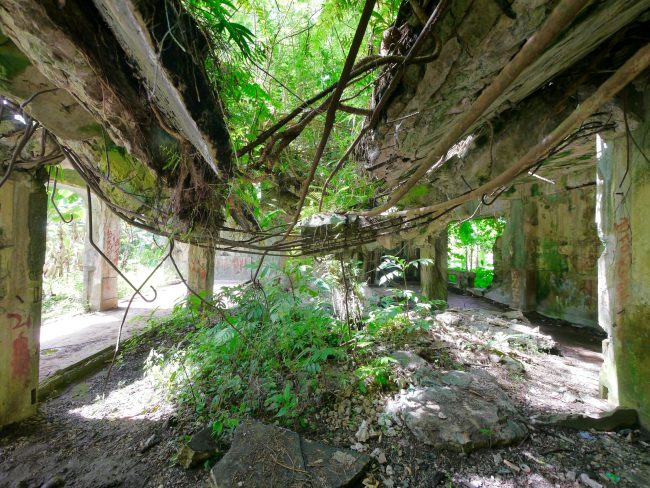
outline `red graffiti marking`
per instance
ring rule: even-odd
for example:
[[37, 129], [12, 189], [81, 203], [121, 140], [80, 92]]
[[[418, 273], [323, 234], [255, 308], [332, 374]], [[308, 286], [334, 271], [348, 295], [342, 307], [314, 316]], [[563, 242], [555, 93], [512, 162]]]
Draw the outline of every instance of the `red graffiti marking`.
[[15, 325], [11, 329], [18, 329], [23, 327], [30, 328], [32, 325], [31, 316], [28, 316], [26, 320], [23, 321], [23, 316], [18, 313], [7, 313], [7, 318], [15, 321]]
[[12, 347], [12, 357], [11, 361], [12, 375], [13, 379], [27, 377], [30, 373], [30, 358], [28, 338], [24, 336], [22, 330], [20, 334], [13, 342]]

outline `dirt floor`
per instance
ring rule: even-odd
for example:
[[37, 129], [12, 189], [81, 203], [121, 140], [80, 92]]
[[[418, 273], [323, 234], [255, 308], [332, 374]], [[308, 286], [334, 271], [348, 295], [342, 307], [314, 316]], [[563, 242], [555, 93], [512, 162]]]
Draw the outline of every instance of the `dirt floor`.
[[[316, 429], [303, 434], [316, 440], [344, 447], [352, 446], [378, 458], [360, 486], [373, 487], [551, 487], [610, 486], [639, 487], [650, 486], [650, 442], [641, 432], [627, 429], [617, 432], [580, 431], [538, 424], [538, 420], [551, 413], [598, 413], [607, 406], [598, 396], [599, 340], [584, 331], [565, 332], [558, 329], [559, 347], [550, 352], [514, 349], [508, 353], [524, 367], [515, 374], [491, 356], [490, 349], [480, 346], [498, 337], [492, 329], [480, 331], [474, 325], [488, 321], [499, 322], [498, 310], [473, 299], [462, 306], [485, 308], [480, 311], [452, 309], [445, 317], [454, 319], [440, 322], [408, 345], [422, 356], [428, 347], [444, 342], [450, 369], [483, 370], [493, 376], [512, 401], [529, 432], [521, 443], [508, 447], [480, 449], [469, 454], [436, 450], [416, 440], [409, 430], [399, 423], [376, 425], [386, 405], [397, 392], [337, 398], [318, 414]], [[190, 470], [181, 469], [174, 462], [178, 450], [192, 433], [201, 428], [189, 418], [179, 416], [173, 403], [155, 388], [155, 377], [142, 369], [153, 344], [144, 342], [126, 354], [114, 370], [105, 397], [101, 396], [106, 370], [69, 388], [61, 395], [42, 405], [39, 416], [6, 429], [0, 433], [0, 487], [194, 487], [209, 486], [206, 466]], [[365, 420], [380, 433], [359, 444], [357, 435], [359, 426]], [[404, 392], [411, 379], [407, 370], [398, 374]], [[540, 325], [547, 331], [556, 326], [549, 323]]]

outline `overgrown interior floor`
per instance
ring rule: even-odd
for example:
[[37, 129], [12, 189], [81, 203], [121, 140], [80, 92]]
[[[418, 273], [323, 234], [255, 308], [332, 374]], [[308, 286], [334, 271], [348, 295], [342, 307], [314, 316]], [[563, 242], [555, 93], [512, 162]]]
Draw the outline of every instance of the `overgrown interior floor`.
[[[529, 419], [530, 434], [517, 446], [481, 449], [468, 455], [436, 450], [415, 440], [406, 429], [398, 430], [397, 436], [380, 438], [374, 441], [387, 455], [387, 465], [374, 464], [368, 477], [379, 482], [386, 478], [386, 466], [390, 466], [395, 487], [428, 487], [437, 473], [446, 472], [454, 486], [490, 487], [534, 486], [538, 487], [577, 486], [574, 477], [586, 472], [608, 487], [608, 480], [621, 478], [615, 486], [650, 486], [650, 459], [647, 440], [628, 431], [616, 433], [583, 433], [556, 427], [535, 427], [533, 419], [542, 414], [562, 412], [597, 412], [607, 407], [598, 397], [598, 372], [601, 362], [600, 339], [583, 330], [560, 328], [550, 322], [538, 324], [546, 332], [552, 332], [558, 342], [559, 353], [524, 356], [525, 377], [513, 378], [504, 372], [498, 378], [522, 416]], [[105, 397], [101, 397], [106, 370], [70, 387], [60, 396], [42, 405], [38, 416], [6, 429], [0, 433], [0, 487], [38, 487], [49, 481], [65, 482], [65, 487], [192, 487], [208, 485], [208, 471], [204, 469], [183, 470], [173, 463], [174, 456], [186, 435], [200, 428], [191, 418], [178, 418], [174, 406], [156, 386], [154, 380], [143, 371], [143, 363], [154, 344], [143, 342], [135, 349], [127, 352], [114, 370]], [[304, 435], [331, 444], [348, 447], [355, 441], [354, 435], [369, 403], [360, 395], [352, 398], [336, 398], [321, 415], [322, 423]], [[471, 321], [474, 313], [500, 313], [499, 308], [480, 299], [452, 294], [450, 298], [450, 314], [458, 311], [463, 320]], [[330, 422], [343, 402], [358, 406], [345, 421]], [[381, 408], [381, 402], [387, 402], [394, 392], [373, 399], [373, 408]], [[154, 434], [159, 442], [143, 453], [142, 446]], [[520, 467], [519, 471], [507, 469], [504, 460]]]

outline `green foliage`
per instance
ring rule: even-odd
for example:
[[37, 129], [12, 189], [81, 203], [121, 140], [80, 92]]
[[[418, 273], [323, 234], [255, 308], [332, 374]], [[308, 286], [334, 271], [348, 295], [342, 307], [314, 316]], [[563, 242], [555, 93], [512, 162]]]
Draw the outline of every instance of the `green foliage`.
[[463, 221], [450, 224], [448, 228], [449, 242], [449, 265], [451, 269], [466, 271], [471, 271], [475, 273], [475, 286], [479, 288], [487, 288], [493, 282], [493, 248], [497, 238], [502, 234], [506, 223], [504, 218], [486, 218]]
[[409, 303], [412, 299], [418, 301], [418, 297], [411, 291], [407, 289], [407, 282], [406, 278], [408, 269], [417, 267], [421, 265], [433, 265], [433, 260], [428, 258], [424, 258], [408, 261], [400, 257], [391, 255], [384, 255], [381, 263], [377, 269], [380, 273], [379, 285], [390, 283], [399, 278], [403, 279], [403, 289], [393, 289], [394, 294], [402, 297], [406, 305], [406, 312], [409, 313]]
[[[225, 107], [229, 129], [236, 149], [252, 141], [263, 131], [303, 102], [338, 80], [345, 61], [361, 10], [361, 2], [354, 0], [298, 0], [289, 2], [237, 0], [183, 0], [188, 10], [209, 33], [213, 48], [204, 61]], [[230, 193], [242, 202], [258, 221], [272, 215], [270, 226], [280, 224], [279, 214], [283, 205], [275, 200], [277, 190], [286, 182], [296, 185], [305, 177], [322, 131], [323, 114], [317, 116], [292, 143], [278, 154], [260, 161], [262, 146], [236, 160], [239, 172], [263, 183], [252, 184], [237, 178]], [[337, 112], [335, 127], [315, 176], [312, 191], [308, 196], [303, 209], [303, 217], [317, 212], [320, 206], [322, 185], [361, 127], [363, 115]], [[347, 164], [334, 177], [323, 200], [322, 209], [342, 211], [369, 207], [378, 187], [352, 164]], [[378, 1], [370, 25], [362, 44], [359, 57], [378, 52], [383, 31], [392, 23], [400, 4], [398, 0]], [[374, 73], [370, 73], [347, 86], [343, 97], [348, 105], [364, 108], [369, 105]], [[307, 114], [306, 110], [284, 128], [289, 128]], [[172, 156], [169, 165], [177, 164]]]
[[169, 345], [152, 352], [147, 362], [148, 371], [184, 406], [192, 409], [199, 418], [210, 421], [216, 434], [226, 434], [242, 419], [252, 416], [273, 419], [292, 427], [308, 425], [310, 415], [322, 407], [323, 385], [335, 377], [336, 388], [348, 391], [356, 389], [366, 392], [394, 387], [393, 360], [385, 355], [385, 341], [402, 341], [431, 323], [432, 303], [418, 299], [409, 315], [399, 297], [386, 297], [353, 328], [334, 317], [331, 297], [333, 289], [342, 285], [325, 260], [316, 265], [313, 259], [291, 259], [281, 268], [273, 264], [263, 267], [260, 273], [261, 284], [244, 284], [228, 288], [218, 300], [222, 305], [229, 304], [225, 318], [206, 307], [197, 306], [190, 300], [175, 309], [168, 318], [151, 320], [150, 333], [161, 335], [158, 341]]

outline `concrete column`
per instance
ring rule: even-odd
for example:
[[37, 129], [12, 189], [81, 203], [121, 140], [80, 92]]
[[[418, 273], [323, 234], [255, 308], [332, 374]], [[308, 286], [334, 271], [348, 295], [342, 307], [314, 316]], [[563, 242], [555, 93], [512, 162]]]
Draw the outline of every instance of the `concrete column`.
[[[621, 405], [637, 409], [643, 426], [650, 429], [650, 227], [648, 223], [648, 203], [650, 199], [650, 163], [646, 158], [650, 153], [650, 99], [642, 109], [645, 119], [631, 134], [597, 141], [597, 223], [599, 236], [605, 248], [598, 261], [598, 277], [599, 325], [609, 334], [603, 345], [605, 360], [601, 372], [601, 387], [603, 395], [614, 405]], [[639, 146], [646, 156], [639, 151]]]
[[534, 310], [536, 305], [535, 300], [535, 237], [536, 209], [535, 205], [529, 205], [523, 200], [511, 200], [510, 214], [508, 222], [509, 231], [511, 235], [510, 241], [511, 269], [511, 287], [510, 306], [515, 309], [526, 311]]
[[39, 371], [39, 352], [41, 317], [42, 277], [46, 245], [47, 199], [42, 172], [35, 179], [27, 173], [15, 171], [0, 191], [0, 426], [15, 422], [30, 416], [36, 412]]
[[[85, 252], [84, 273], [84, 279], [85, 297], [90, 309], [94, 311], [101, 311], [114, 309], [118, 307], [118, 301], [117, 284], [118, 274], [90, 244], [87, 239]], [[93, 240], [99, 247], [111, 260], [117, 267], [119, 258], [121, 220], [110, 209], [106, 204], [93, 195], [92, 199], [93, 219]]]
[[212, 296], [214, 283], [214, 272], [215, 252], [213, 248], [200, 247], [193, 245], [189, 245], [188, 256], [188, 274], [186, 278], [188, 282], [189, 287], [207, 299]]
[[433, 259], [433, 265], [422, 265], [420, 268], [420, 280], [422, 293], [428, 298], [431, 299], [447, 301], [448, 265], [448, 235], [445, 229], [440, 235], [433, 239], [433, 243], [428, 243], [420, 248], [420, 258], [426, 258]]

